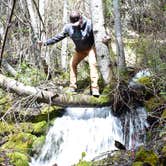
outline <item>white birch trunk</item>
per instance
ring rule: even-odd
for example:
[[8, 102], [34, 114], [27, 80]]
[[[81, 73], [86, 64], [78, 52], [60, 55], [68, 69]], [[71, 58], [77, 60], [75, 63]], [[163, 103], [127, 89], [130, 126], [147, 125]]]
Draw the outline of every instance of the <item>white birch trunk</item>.
[[[67, 46], [68, 42], [67, 38], [63, 39], [62, 41], [61, 56], [61, 66], [62, 70], [66, 71], [67, 69]], [[68, 17], [67, 13], [67, 9], [68, 5], [67, 4], [67, 0], [64, 0], [63, 13], [63, 24], [66, 24], [67, 22], [67, 17]]]
[[32, 30], [32, 32], [30, 36], [30, 39], [32, 43], [32, 48], [34, 49], [31, 49], [29, 55], [29, 59], [31, 62], [33, 64], [39, 68], [40, 68], [40, 51], [36, 44], [37, 39], [38, 41], [39, 35], [39, 22], [38, 15], [36, 11], [35, 7], [32, 0], [27, 0], [25, 1], [27, 6], [28, 12], [30, 16], [30, 22]]
[[35, 37], [37, 37], [37, 36], [39, 33], [39, 25], [38, 21], [37, 16], [34, 10], [32, 0], [26, 0], [27, 4], [27, 7], [29, 12], [31, 23], [32, 28], [34, 32]]
[[119, 4], [119, 0], [113, 0], [114, 15], [115, 21], [115, 28], [116, 44], [116, 49], [118, 60], [117, 59], [118, 63], [118, 66], [120, 70], [123, 69], [125, 69], [126, 65], [125, 63], [125, 59], [124, 48], [122, 38], [122, 29], [121, 24], [120, 13]]
[[110, 54], [107, 45], [102, 42], [103, 37], [106, 36], [106, 31], [104, 25], [103, 7], [102, 0], [90, 0], [91, 11], [92, 17], [93, 28], [95, 40], [95, 44], [97, 56], [97, 60], [99, 65], [99, 68], [103, 78], [105, 84], [109, 84], [111, 80], [112, 76], [111, 65]]
[[[41, 50], [41, 62], [43, 66], [45, 72], [47, 76], [47, 80], [50, 76], [51, 64], [51, 58], [48, 50], [47, 47], [42, 47]], [[39, 11], [42, 19], [45, 24], [45, 7], [47, 2], [44, 0], [40, 0], [39, 3]], [[45, 27], [43, 27], [43, 25], [40, 20], [40, 35], [41, 41], [45, 41], [46, 39], [46, 34], [45, 30], [46, 31]]]
[[2, 66], [4, 70], [13, 76], [16, 76], [17, 75], [17, 71], [4, 59], [2, 61]]

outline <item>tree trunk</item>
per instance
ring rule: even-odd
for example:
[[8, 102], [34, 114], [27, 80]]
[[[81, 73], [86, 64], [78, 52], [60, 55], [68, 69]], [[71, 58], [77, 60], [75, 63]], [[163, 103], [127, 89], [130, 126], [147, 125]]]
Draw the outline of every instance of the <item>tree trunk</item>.
[[34, 8], [33, 5], [32, 0], [26, 0], [27, 4], [28, 11], [30, 16], [30, 20], [32, 28], [34, 34], [34, 38], [37, 38], [39, 34], [39, 20], [37, 19], [37, 15], [35, 11], [34, 12]]
[[[64, 38], [62, 42], [61, 55], [61, 66], [62, 70], [65, 70], [66, 72], [67, 68], [67, 44], [68, 42], [66, 37], [65, 40]], [[67, 8], [68, 4], [67, 6], [67, 0], [64, 0], [63, 13], [63, 24], [66, 24], [67, 22]]]
[[64, 106], [62, 107], [71, 106], [100, 106], [109, 105], [110, 103], [110, 101], [108, 100], [104, 102], [103, 103], [103, 99], [100, 103], [100, 98], [96, 98], [92, 96], [79, 94], [75, 95], [67, 94], [59, 94], [52, 92], [54, 91], [49, 91], [43, 90], [37, 87], [27, 86], [22, 83], [15, 80], [7, 77], [1, 74], [0, 75], [0, 87], [8, 91], [13, 92], [21, 96], [31, 96], [39, 102], [47, 103], [51, 105]]
[[31, 38], [32, 44], [32, 50], [29, 51], [32, 51], [31, 54], [30, 56], [29, 54], [29, 58], [32, 64], [33, 64], [39, 68], [40, 66], [39, 59], [40, 55], [40, 51], [37, 47], [36, 42], [38, 40], [39, 36], [39, 21], [37, 13], [35, 10], [34, 4], [33, 4], [32, 0], [26, 0], [26, 3], [29, 15], [30, 15], [30, 21], [29, 21], [31, 26], [32, 32]]
[[[41, 51], [41, 63], [45, 73], [47, 76], [47, 80], [51, 78], [51, 58], [47, 47], [42, 47], [40, 51]], [[40, 39], [41, 41], [45, 41], [46, 39], [46, 28], [44, 22], [45, 24], [45, 6], [47, 2], [44, 0], [40, 0], [39, 2], [39, 6], [38, 10], [39, 14], [37, 15], [40, 15]], [[34, 0], [32, 1], [36, 2]]]
[[95, 37], [95, 44], [97, 56], [97, 59], [100, 71], [102, 75], [104, 82], [106, 85], [110, 83], [112, 76], [111, 64], [110, 55], [108, 48], [108, 46], [102, 42], [103, 37], [106, 36], [106, 31], [104, 27], [104, 23], [103, 8], [102, 0], [91, 0], [90, 2], [92, 19], [94, 35]]
[[15, 76], [17, 75], [17, 71], [4, 59], [2, 61], [2, 66], [4, 70], [10, 74], [10, 75]]
[[115, 21], [115, 29], [116, 43], [116, 47], [118, 60], [117, 61], [118, 67], [120, 70], [124, 70], [126, 66], [125, 62], [125, 58], [124, 49], [122, 38], [122, 31], [121, 24], [120, 13], [119, 4], [119, 0], [113, 0], [114, 15]]
[[11, 8], [10, 16], [9, 16], [6, 29], [3, 42], [0, 56], [0, 68], [1, 66], [1, 65], [3, 57], [3, 53], [4, 51], [7, 38], [9, 28], [11, 23], [14, 10], [16, 2], [16, 0], [13, 0], [12, 9]]

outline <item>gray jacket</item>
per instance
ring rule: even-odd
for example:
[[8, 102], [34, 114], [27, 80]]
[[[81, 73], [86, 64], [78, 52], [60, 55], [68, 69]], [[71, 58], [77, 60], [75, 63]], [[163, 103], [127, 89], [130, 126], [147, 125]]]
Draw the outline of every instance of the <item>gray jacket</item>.
[[69, 36], [73, 41], [75, 44], [75, 48], [77, 52], [83, 51], [91, 48], [94, 44], [94, 37], [93, 33], [91, 20], [88, 19], [83, 17], [83, 23], [81, 27], [75, 27], [70, 24], [70, 23], [65, 25], [61, 33], [60, 33], [49, 39], [45, 42], [45, 45], [50, 45], [56, 43]]

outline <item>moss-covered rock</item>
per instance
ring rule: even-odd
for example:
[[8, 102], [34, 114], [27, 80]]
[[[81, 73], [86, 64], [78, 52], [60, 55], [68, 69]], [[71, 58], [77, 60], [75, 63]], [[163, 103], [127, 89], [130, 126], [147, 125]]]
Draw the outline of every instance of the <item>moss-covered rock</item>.
[[14, 130], [14, 125], [8, 123], [0, 122], [0, 135], [3, 135], [4, 136], [9, 134], [13, 132]]
[[27, 133], [20, 132], [22, 133], [17, 133], [9, 135], [8, 138], [8, 142], [6, 142], [6, 143], [2, 145], [2, 149], [8, 150], [12, 150], [22, 153], [26, 154], [27, 153], [31, 150], [33, 142], [34, 142], [36, 138], [37, 137], [31, 134]]
[[40, 121], [42, 122], [34, 123], [33, 126], [33, 133], [36, 135], [45, 134], [46, 131], [48, 126], [46, 122], [47, 121]]
[[31, 122], [36, 122], [34, 123], [38, 122], [51, 120], [55, 118], [63, 115], [64, 111], [64, 109], [60, 107], [55, 106], [51, 106], [45, 105], [41, 110], [40, 114], [36, 115], [32, 117], [31, 118]]
[[2, 114], [6, 112], [12, 105], [12, 103], [11, 99], [9, 95], [5, 95], [5, 94], [1, 96], [0, 97], [0, 110], [1, 110], [0, 114]]
[[8, 153], [7, 155], [10, 159], [10, 163], [16, 166], [28, 166], [29, 164], [28, 165], [29, 158], [24, 154], [18, 152], [14, 152], [12, 153]]
[[150, 165], [155, 166], [157, 165], [159, 160], [156, 154], [151, 150], [146, 150], [144, 147], [140, 147], [138, 151], [137, 150], [136, 155], [135, 162], [140, 162], [149, 163]]
[[34, 124], [30, 122], [25, 122], [23, 123], [19, 123], [19, 125], [17, 125], [18, 130], [20, 130], [20, 132], [31, 133], [33, 132], [34, 128]]
[[45, 141], [46, 136], [45, 138], [45, 136], [41, 136], [39, 137], [33, 142], [32, 149], [32, 156], [34, 154], [38, 155], [40, 152], [43, 145]]

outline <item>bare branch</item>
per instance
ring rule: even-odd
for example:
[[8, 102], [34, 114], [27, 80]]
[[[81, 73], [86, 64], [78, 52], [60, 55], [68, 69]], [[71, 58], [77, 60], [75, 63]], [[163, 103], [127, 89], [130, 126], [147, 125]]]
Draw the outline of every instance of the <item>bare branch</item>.
[[0, 56], [0, 68], [1, 66], [2, 61], [3, 57], [3, 54], [4, 50], [7, 37], [8, 31], [10, 27], [11, 22], [14, 10], [16, 2], [16, 0], [13, 0], [13, 3], [10, 15], [8, 21], [5, 34], [2, 46], [2, 48]]

